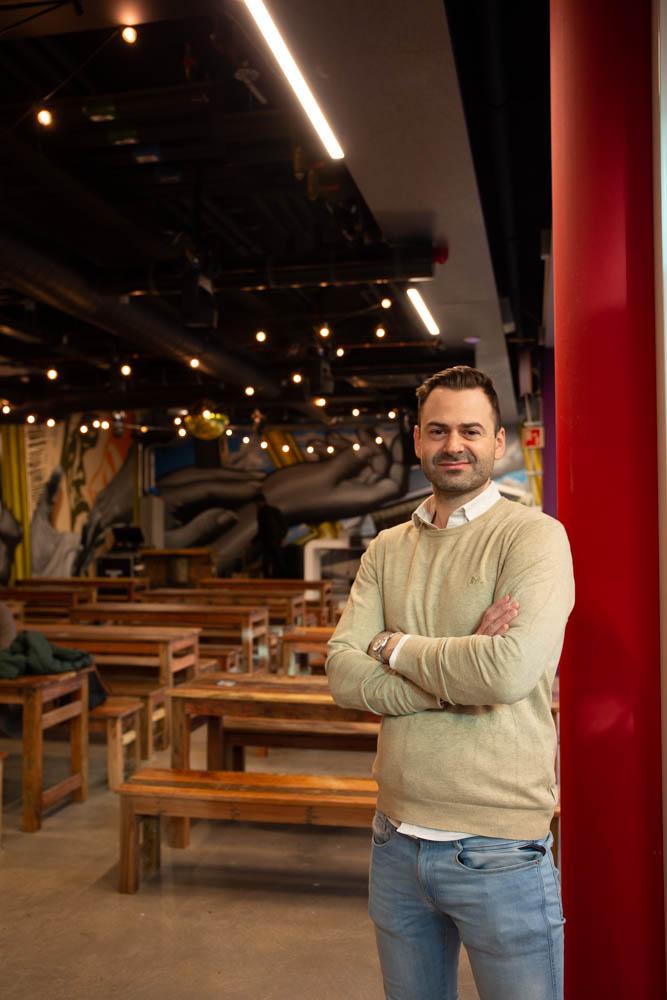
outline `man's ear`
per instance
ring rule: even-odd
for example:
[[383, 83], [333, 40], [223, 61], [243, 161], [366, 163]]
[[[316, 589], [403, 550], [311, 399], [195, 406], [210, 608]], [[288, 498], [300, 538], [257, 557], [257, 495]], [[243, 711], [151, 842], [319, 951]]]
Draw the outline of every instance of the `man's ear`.
[[421, 442], [420, 429], [419, 424], [414, 426], [413, 435], [414, 447], [417, 458], [421, 459]]
[[494, 454], [494, 458], [497, 460], [501, 458], [505, 455], [506, 447], [506, 440], [505, 429], [501, 426], [496, 436], [496, 441]]

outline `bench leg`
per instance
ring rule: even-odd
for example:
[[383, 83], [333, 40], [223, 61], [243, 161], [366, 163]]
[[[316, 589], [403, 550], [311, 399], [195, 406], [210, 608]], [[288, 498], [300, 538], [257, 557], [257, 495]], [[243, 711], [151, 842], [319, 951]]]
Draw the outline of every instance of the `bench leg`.
[[81, 784], [72, 794], [73, 802], [83, 802], [87, 800], [88, 794], [88, 723], [89, 685], [88, 674], [83, 674], [81, 687], [76, 696], [80, 699], [81, 713], [70, 721], [70, 740], [71, 774], [81, 774]]
[[246, 768], [245, 747], [241, 745], [237, 745], [226, 743], [224, 747], [224, 754], [223, 769], [233, 771], [245, 771]]
[[0, 755], [0, 847], [2, 843], [3, 815], [3, 776], [4, 760]]
[[209, 717], [207, 721], [207, 770], [219, 770], [223, 769], [223, 748], [224, 744], [223, 721], [221, 717]]
[[107, 739], [107, 767], [108, 787], [113, 790], [117, 789], [123, 781], [124, 777], [122, 727], [122, 719], [107, 719], [106, 735]]
[[140, 736], [141, 744], [141, 758], [145, 760], [151, 758], [154, 750], [153, 743], [153, 709], [151, 697], [142, 699]]
[[[177, 769], [186, 769], [190, 767], [190, 719], [185, 710], [184, 702], [179, 698], [174, 698], [171, 705], [172, 733], [171, 766]], [[176, 848], [186, 848], [189, 843], [190, 822], [189, 818], [173, 818], [168, 821], [167, 830], [167, 838], [169, 846]]]
[[133, 803], [127, 797], [121, 795], [120, 824], [119, 893], [137, 893], [139, 886], [140, 869], [139, 860], [139, 819], [134, 810]]
[[161, 839], [160, 816], [152, 816], [150, 817], [143, 817], [142, 824], [142, 846], [141, 850], [143, 863], [143, 869], [146, 874], [153, 874], [159, 872], [161, 861]]
[[139, 708], [131, 718], [130, 723], [135, 736], [132, 744], [133, 764], [133, 773], [141, 768], [141, 735], [140, 731], [141, 719], [141, 711]]
[[38, 691], [31, 691], [24, 698], [23, 719], [22, 801], [22, 831], [27, 832], [35, 832], [41, 828], [41, 818], [43, 782], [43, 746], [42, 721], [42, 705], [41, 696]]

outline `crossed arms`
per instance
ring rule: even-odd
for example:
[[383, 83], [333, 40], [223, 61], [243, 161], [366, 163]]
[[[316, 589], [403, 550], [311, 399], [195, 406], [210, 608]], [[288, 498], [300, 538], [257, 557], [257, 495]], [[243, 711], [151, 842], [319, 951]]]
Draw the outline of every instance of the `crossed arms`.
[[575, 598], [570, 549], [563, 527], [553, 520], [545, 531], [544, 523], [526, 528], [511, 546], [497, 577], [494, 604], [488, 609], [473, 636], [428, 637], [411, 634], [402, 645], [392, 669], [369, 656], [366, 650], [377, 633], [392, 626], [384, 620], [381, 582], [376, 573], [375, 540], [364, 555], [349, 600], [328, 650], [327, 671], [331, 692], [339, 705], [395, 716], [440, 709], [442, 703], [466, 705], [511, 704], [526, 698], [538, 683], [548, 665], [556, 661], [562, 646], [565, 626]]

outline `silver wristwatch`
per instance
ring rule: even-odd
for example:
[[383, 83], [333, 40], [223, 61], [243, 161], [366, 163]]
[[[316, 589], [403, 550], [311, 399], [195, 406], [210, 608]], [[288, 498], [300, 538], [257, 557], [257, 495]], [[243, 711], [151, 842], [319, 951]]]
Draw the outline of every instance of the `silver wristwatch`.
[[383, 656], [384, 650], [394, 633], [391, 631], [384, 631], [374, 640], [369, 649], [369, 655], [370, 655], [381, 663], [385, 663]]

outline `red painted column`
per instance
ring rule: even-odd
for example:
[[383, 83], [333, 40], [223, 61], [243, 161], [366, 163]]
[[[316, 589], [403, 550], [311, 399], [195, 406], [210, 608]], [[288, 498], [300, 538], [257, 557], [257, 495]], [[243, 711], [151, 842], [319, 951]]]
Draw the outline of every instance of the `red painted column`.
[[561, 671], [562, 870], [565, 917], [566, 1000], [665, 1000], [661, 801], [656, 412], [653, 269], [651, 7], [649, 0], [551, 0], [553, 197], [558, 513], [568, 531], [574, 555], [577, 603], [570, 622]]

